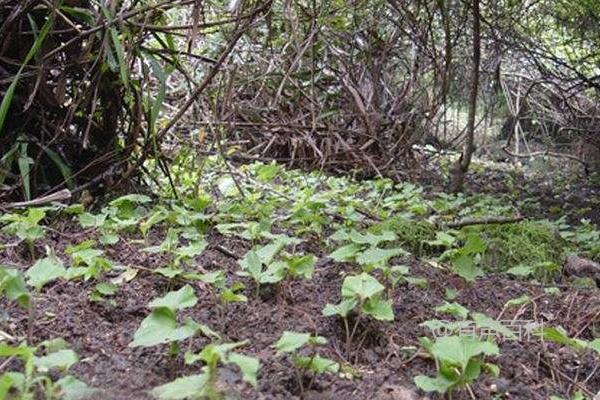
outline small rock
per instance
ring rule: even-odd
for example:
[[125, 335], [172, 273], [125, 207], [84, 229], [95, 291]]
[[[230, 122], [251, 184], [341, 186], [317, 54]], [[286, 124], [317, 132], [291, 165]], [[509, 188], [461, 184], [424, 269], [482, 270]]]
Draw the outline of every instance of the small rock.
[[590, 260], [576, 256], [577, 255], [571, 255], [567, 257], [564, 266], [564, 273], [569, 276], [585, 277], [594, 278], [600, 273], [600, 264]]
[[490, 390], [492, 393], [496, 393], [503, 394], [509, 391], [510, 385], [511, 385], [511, 381], [507, 379], [501, 378], [499, 378], [494, 380], [492, 384], [490, 386]]

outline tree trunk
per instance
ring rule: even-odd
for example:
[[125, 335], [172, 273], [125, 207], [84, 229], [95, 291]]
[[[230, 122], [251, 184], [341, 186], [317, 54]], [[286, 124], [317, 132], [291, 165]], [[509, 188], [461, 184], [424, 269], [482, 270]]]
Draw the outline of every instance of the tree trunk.
[[474, 149], [474, 139], [475, 119], [477, 108], [477, 101], [479, 74], [480, 56], [481, 51], [480, 46], [480, 7], [479, 0], [472, 0], [473, 28], [472, 65], [471, 91], [470, 91], [468, 117], [467, 121], [466, 136], [462, 153], [459, 159], [454, 166], [451, 175], [450, 191], [458, 192], [463, 189], [464, 176], [469, 167]]

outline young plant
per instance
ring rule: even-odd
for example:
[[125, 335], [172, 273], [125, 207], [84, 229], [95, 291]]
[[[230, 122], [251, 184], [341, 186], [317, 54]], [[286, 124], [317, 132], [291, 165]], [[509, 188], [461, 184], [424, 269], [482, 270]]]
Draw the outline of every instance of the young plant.
[[272, 242], [266, 245], [252, 249], [238, 262], [241, 268], [237, 273], [238, 275], [251, 277], [255, 282], [255, 296], [259, 296], [261, 286], [267, 284], [277, 284], [287, 278], [292, 278], [311, 279], [316, 261], [316, 257], [312, 254], [291, 254], [283, 250], [286, 246], [291, 245], [293, 249], [301, 240], [297, 238], [269, 233], [265, 235], [272, 239]]
[[266, 237], [266, 234], [270, 232], [273, 221], [269, 219], [264, 219], [259, 222], [255, 221], [232, 223], [224, 223], [216, 225], [215, 228], [222, 234], [226, 236], [237, 236], [243, 239], [248, 240], [253, 244], [257, 243], [262, 238]]
[[26, 272], [26, 276], [28, 285], [33, 286], [35, 290], [32, 296], [30, 296], [28, 304], [29, 309], [28, 328], [28, 332], [27, 336], [30, 343], [33, 337], [33, 325], [35, 320], [36, 308], [35, 310], [36, 296], [46, 284], [60, 278], [64, 278], [67, 272], [61, 260], [55, 255], [53, 251], [47, 248], [47, 257], [36, 261]]
[[353, 229], [349, 232], [342, 230], [335, 233], [330, 239], [338, 241], [350, 241], [350, 243], [342, 246], [329, 255], [333, 260], [340, 262], [345, 262], [354, 261], [363, 266], [364, 272], [369, 272], [377, 267], [384, 266], [391, 258], [409, 254], [403, 249], [398, 247], [392, 248], [382, 248], [378, 246], [382, 243], [397, 240], [397, 236], [392, 232], [388, 231], [384, 231], [380, 234], [376, 234], [369, 232], [362, 234]]
[[534, 331], [535, 335], [539, 336], [542, 340], [551, 342], [569, 347], [578, 352], [582, 353], [589, 349], [593, 350], [600, 354], [600, 338], [591, 341], [569, 337], [566, 331], [561, 327], [542, 327]]
[[467, 281], [472, 282], [478, 277], [484, 274], [484, 271], [479, 267], [478, 263], [480, 262], [482, 254], [487, 250], [487, 245], [484, 239], [478, 234], [475, 233], [467, 235], [464, 245], [458, 249], [450, 249], [445, 251], [440, 257], [440, 261], [450, 260], [455, 273]]
[[[310, 372], [313, 374], [307, 387], [307, 390], [311, 388], [315, 378], [318, 374], [331, 373], [337, 373], [339, 370], [339, 364], [331, 359], [320, 356], [315, 349], [319, 346], [326, 344], [327, 340], [323, 337], [309, 334], [289, 331], [285, 331], [277, 342], [273, 347], [277, 350], [279, 354], [283, 353], [290, 354], [296, 370], [296, 376], [302, 398], [305, 389], [303, 384], [304, 372]], [[301, 355], [300, 350], [307, 347], [311, 348], [310, 355]]]
[[[15, 358], [21, 361], [23, 368], [21, 372], [9, 371], [0, 375], [0, 399], [10, 398], [27, 399], [37, 398], [36, 393], [43, 393], [43, 398], [50, 399], [83, 399], [92, 395], [96, 390], [87, 386], [84, 382], [78, 380], [72, 376], [67, 374], [70, 368], [80, 360], [73, 350], [68, 349], [65, 340], [57, 339], [43, 342], [37, 346], [29, 346], [22, 344], [16, 346], [0, 343], [0, 358]], [[50, 374], [50, 370], [59, 371], [63, 377], [56, 381], [55, 374]]]
[[481, 374], [482, 369], [485, 369], [497, 377], [499, 370], [497, 366], [483, 361], [483, 356], [499, 355], [499, 348], [493, 343], [466, 336], [448, 336], [438, 338], [433, 344], [429, 339], [422, 340], [423, 347], [436, 359], [438, 370], [437, 376], [433, 377], [421, 375], [414, 378], [414, 382], [418, 387], [426, 392], [437, 392], [441, 394], [448, 393], [448, 397], [452, 399], [452, 393], [455, 389], [465, 387], [472, 394], [470, 386]]
[[[339, 304], [327, 304], [323, 310], [323, 315], [328, 316], [339, 315], [343, 320], [346, 333], [346, 349], [348, 354], [350, 354], [352, 343], [361, 319], [365, 316], [371, 316], [377, 320], [386, 321], [393, 321], [394, 317], [391, 300], [386, 300], [382, 298], [385, 287], [378, 282], [377, 279], [364, 272], [359, 275], [351, 276], [347, 276], [343, 281], [341, 290], [342, 300]], [[356, 311], [358, 315], [351, 329], [348, 318], [351, 311]]]
[[228, 304], [239, 302], [247, 302], [247, 297], [239, 292], [243, 290], [246, 287], [240, 282], [236, 282], [228, 287], [226, 281], [224, 271], [217, 271], [215, 272], [207, 273], [200, 276], [200, 280], [213, 286], [216, 288], [216, 295], [218, 306], [219, 321], [222, 323], [219, 325], [224, 326], [225, 318], [225, 314]]
[[138, 194], [130, 194], [118, 198], [111, 201], [108, 206], [103, 209], [103, 213], [107, 215], [108, 219], [106, 227], [116, 231], [124, 229], [128, 229], [131, 230], [138, 225], [141, 219], [145, 217], [148, 212], [147, 208], [143, 205], [150, 203], [151, 199], [147, 196]]
[[21, 273], [16, 269], [3, 266], [0, 266], [0, 296], [3, 295], [10, 301], [14, 301], [22, 307], [27, 309], [29, 306], [31, 296], [25, 284], [25, 281]]
[[9, 213], [0, 217], [0, 223], [4, 223], [3, 232], [12, 235], [16, 235], [19, 239], [27, 244], [31, 259], [35, 259], [35, 254], [34, 243], [45, 236], [45, 228], [39, 224], [46, 216], [46, 210], [49, 208], [29, 208], [25, 213]]
[[88, 297], [91, 302], [99, 302], [97, 303], [105, 302], [111, 306], [116, 307], [117, 305], [116, 301], [110, 297], [114, 296], [117, 293], [118, 289], [117, 285], [111, 282], [100, 282], [95, 285], [94, 291], [93, 289]]
[[70, 279], [74, 279], [82, 277], [86, 281], [92, 278], [97, 279], [105, 272], [109, 271], [113, 266], [112, 262], [103, 256], [103, 250], [95, 249], [93, 247], [95, 243], [93, 240], [87, 240], [76, 245], [67, 247], [64, 252], [72, 258], [72, 265], [67, 272], [67, 277]]
[[139, 327], [134, 334], [134, 340], [128, 345], [131, 347], [148, 347], [166, 343], [171, 344], [171, 353], [176, 353], [179, 348], [179, 343], [184, 340], [191, 337], [200, 332], [209, 337], [219, 338], [219, 335], [206, 326], [197, 323], [193, 319], [189, 318], [181, 325], [177, 323], [177, 311], [194, 306], [198, 300], [191, 285], [186, 285], [176, 291], [173, 291], [160, 298], [155, 299], [149, 303], [148, 307], [153, 311], [141, 322]]
[[210, 400], [220, 400], [224, 397], [218, 386], [218, 366], [225, 364], [234, 364], [239, 368], [242, 374], [242, 379], [256, 388], [257, 382], [257, 374], [260, 367], [259, 361], [255, 358], [232, 351], [248, 343], [248, 340], [244, 342], [217, 344], [210, 344], [203, 348], [202, 352], [195, 354], [188, 352], [185, 355], [185, 363], [189, 365], [201, 360], [205, 365], [202, 369], [202, 373], [200, 374], [183, 377], [166, 384], [154, 388], [151, 392], [152, 395], [160, 400], [172, 400], [188, 398], [206, 398]]
[[133, 335], [133, 342], [129, 343], [129, 347], [147, 347], [167, 343], [171, 344], [171, 353], [176, 353], [179, 349], [180, 342], [193, 336], [200, 332], [206, 336], [220, 339], [219, 335], [208, 327], [199, 323], [188, 317], [182, 325], [178, 324], [177, 319], [177, 311], [194, 306], [199, 301], [190, 285], [186, 285], [176, 291], [170, 292], [163, 296], [151, 301], [147, 306], [153, 311], [142, 322]]

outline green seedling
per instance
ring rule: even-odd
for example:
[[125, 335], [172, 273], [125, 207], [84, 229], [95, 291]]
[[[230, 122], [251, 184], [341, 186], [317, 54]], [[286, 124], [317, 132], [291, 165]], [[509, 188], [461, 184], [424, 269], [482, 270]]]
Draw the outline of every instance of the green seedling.
[[157, 206], [147, 218], [142, 221], [139, 225], [139, 229], [142, 236], [145, 244], [147, 245], [148, 235], [152, 227], [160, 223], [165, 220], [169, 217], [169, 213], [165, 207], [161, 206]]
[[269, 219], [264, 219], [259, 222], [253, 221], [237, 223], [225, 223], [216, 225], [216, 229], [222, 234], [226, 236], [237, 236], [243, 239], [251, 241], [252, 244], [256, 244], [261, 239], [266, 237], [267, 233], [270, 233], [273, 221]]
[[209, 337], [219, 338], [219, 335], [206, 326], [196, 323], [192, 318], [187, 318], [183, 324], [177, 323], [177, 311], [194, 306], [198, 300], [191, 285], [186, 285], [176, 291], [173, 291], [160, 298], [155, 299], [149, 303], [148, 307], [153, 311], [141, 322], [139, 327], [134, 334], [134, 340], [128, 345], [131, 347], [148, 347], [166, 343], [171, 344], [171, 352], [174, 353], [178, 351], [179, 343], [199, 333]]
[[183, 377], [155, 388], [150, 393], [159, 400], [194, 399], [200, 399], [219, 400], [225, 398], [218, 386], [218, 365], [235, 364], [242, 372], [242, 379], [255, 387], [257, 383], [257, 374], [260, 367], [259, 361], [255, 358], [232, 351], [248, 343], [244, 342], [217, 344], [208, 344], [200, 353], [194, 354], [188, 351], [185, 355], [185, 363], [189, 365], [200, 361], [205, 364], [200, 374]]
[[[0, 358], [19, 359], [23, 366], [21, 372], [11, 371], [3, 373], [0, 377], [0, 399], [11, 398], [29, 400], [37, 398], [36, 394], [43, 393], [43, 399], [84, 399], [93, 395], [96, 390], [87, 386], [84, 382], [80, 381], [68, 374], [68, 370], [80, 360], [73, 350], [68, 349], [65, 341], [61, 339], [57, 339], [44, 342], [37, 346], [29, 346], [22, 344], [16, 346], [0, 343]], [[56, 381], [56, 374], [49, 371], [58, 371], [63, 377]]]
[[228, 287], [226, 283], [225, 275], [223, 271], [217, 271], [215, 272], [208, 273], [201, 275], [200, 280], [213, 286], [216, 290], [217, 303], [218, 305], [219, 319], [221, 322], [221, 326], [224, 326], [226, 309], [230, 303], [247, 302], [247, 297], [239, 292], [243, 291], [246, 287], [240, 282], [236, 282]]
[[458, 303], [454, 302], [450, 303], [446, 301], [443, 305], [437, 306], [434, 310], [438, 313], [446, 314], [461, 318], [461, 319], [465, 319], [468, 317], [469, 311], [468, 309]]
[[486, 369], [497, 377], [499, 370], [497, 366], [483, 361], [484, 356], [499, 355], [499, 349], [495, 344], [487, 341], [482, 341], [466, 336], [448, 336], [439, 338], [433, 343], [427, 339], [421, 341], [425, 348], [436, 360], [438, 367], [437, 376], [433, 378], [428, 376], [422, 375], [415, 377], [414, 382], [418, 387], [426, 392], [437, 392], [441, 394], [448, 393], [448, 397], [452, 399], [452, 394], [455, 389], [465, 387], [471, 392], [470, 386], [481, 374], [482, 369]]
[[116, 231], [123, 229], [130, 229], [138, 225], [141, 219], [145, 217], [148, 211], [144, 205], [150, 203], [151, 199], [147, 196], [138, 194], [129, 194], [110, 201], [108, 206], [102, 210], [108, 217], [108, 227]]
[[151, 246], [144, 248], [143, 251], [151, 253], [170, 253], [174, 251], [179, 245], [179, 241], [180, 229], [174, 228], [169, 228], [167, 232], [164, 240], [159, 245]]
[[29, 309], [28, 328], [28, 335], [26, 335], [31, 343], [33, 336], [33, 328], [36, 312], [36, 298], [39, 294], [43, 286], [57, 279], [65, 277], [67, 271], [62, 262], [54, 253], [51, 249], [47, 248], [47, 257], [38, 260], [26, 271], [25, 275], [27, 279], [27, 284], [35, 288], [34, 293], [30, 296], [28, 304]]
[[0, 223], [4, 224], [2, 231], [10, 235], [14, 235], [27, 244], [31, 259], [32, 261], [35, 257], [35, 252], [34, 243], [45, 236], [46, 228], [38, 224], [46, 217], [46, 212], [49, 208], [29, 208], [23, 213], [9, 213], [0, 217]]
[[3, 266], [0, 266], [0, 295], [4, 295], [10, 301], [14, 301], [22, 307], [24, 308], [28, 308], [30, 303], [31, 295], [25, 284], [24, 276], [16, 269]]
[[569, 337], [566, 331], [561, 327], [543, 327], [534, 331], [534, 334], [540, 337], [544, 341], [552, 342], [561, 345], [567, 346], [580, 353], [584, 352], [588, 349], [594, 350], [596, 352], [600, 353], [600, 338], [592, 341], [588, 341], [581, 339]]
[[[290, 354], [296, 371], [297, 382], [300, 388], [301, 396], [304, 396], [304, 391], [311, 388], [315, 378], [318, 374], [331, 373], [337, 373], [340, 368], [338, 363], [328, 358], [322, 357], [316, 352], [316, 348], [327, 343], [327, 340], [323, 337], [309, 334], [289, 331], [285, 331], [277, 342], [273, 347], [281, 354], [283, 353]], [[303, 383], [304, 379], [304, 375], [307, 371], [312, 373], [310, 381], [306, 389]], [[310, 347], [310, 355], [305, 355], [301, 354], [301, 349]]]
[[88, 240], [73, 246], [66, 247], [65, 253], [71, 256], [72, 262], [71, 268], [67, 269], [66, 277], [69, 279], [73, 279], [82, 278], [86, 281], [93, 278], [97, 279], [104, 273], [110, 270], [113, 266], [112, 262], [103, 256], [103, 250], [95, 249], [93, 247], [95, 243], [93, 240]]
[[353, 261], [363, 266], [364, 272], [370, 272], [375, 268], [385, 266], [391, 258], [409, 254], [403, 249], [398, 247], [394, 248], [380, 248], [379, 244], [396, 240], [397, 236], [392, 232], [384, 231], [380, 234], [376, 234], [369, 232], [362, 234], [355, 230], [348, 232], [344, 230], [339, 230], [329, 239], [337, 241], [350, 241], [350, 243], [340, 247], [328, 256], [337, 262], [349, 262]]
[[440, 261], [450, 260], [455, 273], [467, 281], [470, 282], [474, 281], [477, 277], [482, 276], [484, 272], [478, 265], [481, 259], [481, 255], [486, 251], [487, 245], [483, 238], [477, 234], [468, 234], [463, 245], [460, 249], [450, 249], [445, 251], [440, 257]]
[[[349, 276], [344, 279], [341, 290], [342, 301], [338, 304], [327, 304], [323, 310], [323, 315], [328, 316], [339, 315], [343, 320], [346, 333], [346, 349], [348, 354], [350, 354], [352, 343], [361, 319], [365, 316], [369, 316], [382, 321], [393, 321], [394, 317], [391, 301], [382, 298], [385, 287], [378, 282], [375, 278], [368, 274], [363, 272], [362, 274], [354, 276]], [[351, 311], [356, 311], [358, 315], [351, 329], [348, 318]]]
[[255, 283], [255, 296], [259, 297], [261, 285], [278, 283], [282, 281], [287, 277], [308, 279], [312, 278], [316, 258], [313, 254], [301, 255], [290, 255], [286, 253], [282, 255], [281, 259], [275, 260], [276, 257], [287, 244], [294, 244], [299, 243], [297, 239], [278, 235], [273, 237], [275, 239], [269, 244], [249, 251], [239, 262], [241, 270], [236, 273], [241, 276], [247, 276], [253, 279]]
[[117, 304], [115, 300], [111, 298], [113, 296], [117, 293], [118, 289], [117, 285], [111, 282], [101, 282], [95, 285], [94, 290], [90, 293], [89, 297], [90, 301], [95, 302], [106, 302], [112, 306], [116, 306]]

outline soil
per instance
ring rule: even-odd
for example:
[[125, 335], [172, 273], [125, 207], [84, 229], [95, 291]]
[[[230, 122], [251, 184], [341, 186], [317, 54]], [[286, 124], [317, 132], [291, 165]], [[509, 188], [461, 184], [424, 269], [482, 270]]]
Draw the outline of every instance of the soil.
[[[447, 272], [416, 259], [401, 260], [411, 268], [411, 275], [427, 278], [429, 288], [423, 289], [410, 285], [402, 285], [391, 291], [396, 318], [394, 324], [373, 322], [359, 323], [357, 344], [350, 354], [346, 353], [343, 326], [337, 318], [322, 316], [321, 311], [325, 303], [338, 301], [342, 275], [350, 266], [329, 260], [317, 245], [307, 243], [307, 250], [321, 256], [312, 281], [293, 281], [279, 288], [266, 288], [258, 299], [252, 296], [252, 283], [247, 281], [248, 303], [229, 306], [223, 319], [219, 319], [214, 294], [207, 285], [192, 281], [199, 301], [186, 315], [224, 334], [226, 341], [250, 340], [241, 352], [261, 359], [258, 389], [254, 389], [243, 383], [234, 368], [222, 368], [220, 381], [230, 398], [251, 399], [300, 399], [300, 392], [290, 360], [276, 354], [272, 347], [284, 330], [307, 331], [326, 337], [330, 342], [319, 352], [324, 356], [352, 365], [354, 378], [325, 375], [317, 377], [304, 395], [305, 399], [417, 399], [426, 397], [415, 389], [411, 380], [418, 374], [435, 375], [435, 362], [415, 350], [419, 347], [418, 338], [430, 334], [420, 323], [436, 317], [432, 309], [444, 302], [445, 289], [451, 286], [461, 290], [456, 301], [473, 310], [496, 318], [502, 311], [504, 319], [534, 320], [551, 326], [562, 325], [572, 336], [592, 340], [592, 330], [599, 327], [600, 295], [599, 291], [580, 291], [563, 287], [559, 295], [547, 295], [540, 285], [509, 279], [504, 275], [489, 274], [470, 285], [450, 278]], [[152, 299], [183, 285], [155, 274], [150, 271], [165, 264], [164, 258], [139, 251], [139, 247], [122, 240], [105, 251], [117, 264], [138, 268], [137, 277], [122, 286], [114, 298], [115, 304], [91, 302], [88, 296], [94, 284], [80, 281], [61, 282], [47, 286], [37, 298], [33, 335], [34, 342], [61, 337], [70, 343], [82, 360], [70, 370], [73, 375], [99, 390], [94, 399], [150, 399], [147, 390], [181, 376], [199, 372], [199, 365], [186, 366], [181, 355], [174, 357], [168, 355], [166, 346], [143, 348], [129, 347], [133, 334], [149, 310], [145, 307]], [[599, 358], [589, 353], [582, 354], [533, 338], [521, 341], [505, 341], [500, 344], [501, 355], [494, 360], [501, 367], [501, 379], [481, 378], [472, 388], [476, 399], [492, 398], [496, 391], [504, 391], [507, 399], [547, 399], [552, 395], [566, 396], [578, 387], [594, 394], [600, 389]], [[210, 248], [194, 261], [192, 268], [203, 271], [225, 269], [232, 280], [236, 266], [235, 255], [242, 256], [248, 248], [248, 243], [213, 233], [209, 236]], [[94, 233], [82, 231], [71, 221], [54, 221], [55, 230], [48, 235], [44, 242], [62, 255], [66, 246], [93, 237]], [[25, 338], [28, 314], [15, 305], [0, 300], [1, 307], [11, 318], [2, 322], [0, 329], [17, 338]], [[26, 266], [28, 260], [14, 248], [0, 253], [0, 263]], [[505, 302], [525, 294], [532, 298], [534, 303], [515, 309], [503, 310]], [[203, 338], [192, 339], [190, 349], [198, 350], [208, 341]], [[470, 399], [468, 391], [458, 391], [453, 398]], [[227, 256], [218, 246], [233, 253]], [[6, 367], [18, 368], [15, 362]], [[152, 241], [160, 242], [159, 234]], [[311, 378], [305, 377], [305, 387]]]

